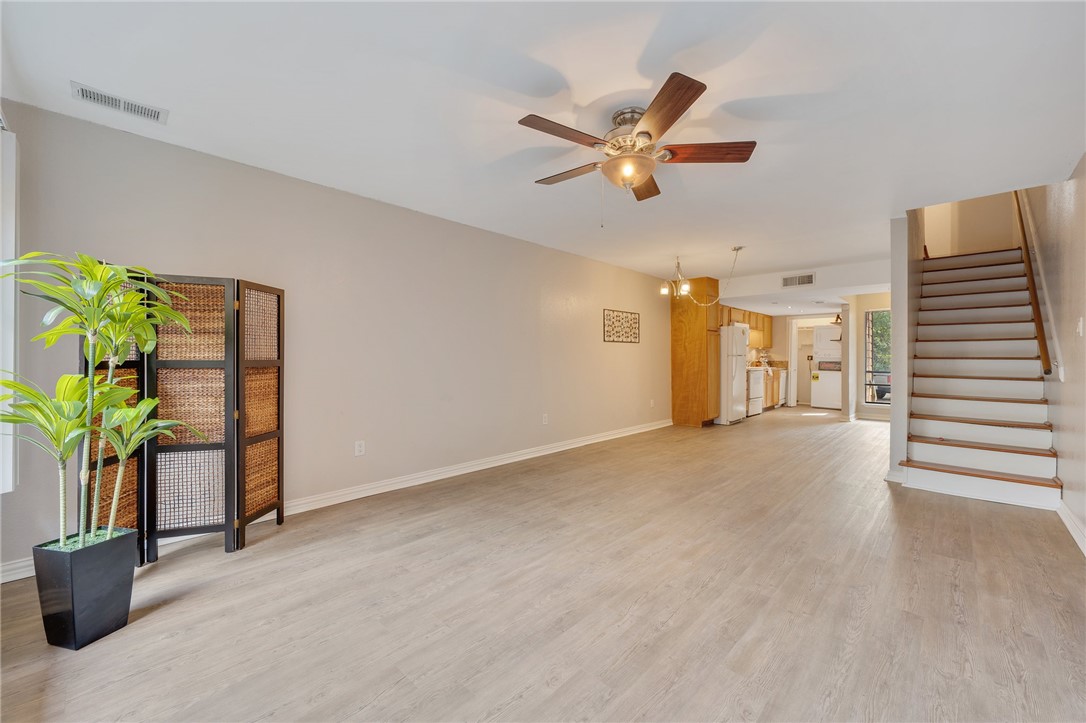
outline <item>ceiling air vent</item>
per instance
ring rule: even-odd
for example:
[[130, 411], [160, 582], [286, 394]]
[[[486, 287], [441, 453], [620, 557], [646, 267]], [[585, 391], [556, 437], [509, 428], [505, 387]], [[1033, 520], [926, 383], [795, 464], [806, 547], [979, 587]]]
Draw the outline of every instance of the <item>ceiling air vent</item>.
[[73, 98], [116, 110], [161, 124], [165, 125], [168, 115], [168, 111], [160, 108], [140, 103], [101, 91], [71, 80]]
[[782, 277], [782, 288], [787, 288], [810, 285], [814, 284], [814, 273], [806, 273], [797, 275]]

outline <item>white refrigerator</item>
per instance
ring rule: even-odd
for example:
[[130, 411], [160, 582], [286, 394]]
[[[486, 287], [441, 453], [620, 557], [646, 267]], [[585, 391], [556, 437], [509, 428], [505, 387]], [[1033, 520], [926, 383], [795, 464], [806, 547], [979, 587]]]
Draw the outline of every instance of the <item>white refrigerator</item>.
[[747, 414], [747, 353], [749, 345], [750, 331], [749, 326], [744, 324], [735, 324], [721, 328], [720, 338], [721, 348], [721, 415], [713, 421], [718, 424], [732, 424], [743, 420]]

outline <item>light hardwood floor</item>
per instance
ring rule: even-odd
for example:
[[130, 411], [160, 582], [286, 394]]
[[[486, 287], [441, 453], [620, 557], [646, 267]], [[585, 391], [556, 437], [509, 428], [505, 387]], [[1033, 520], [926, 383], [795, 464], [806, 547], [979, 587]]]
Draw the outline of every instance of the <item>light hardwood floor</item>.
[[32, 579], [2, 586], [2, 720], [571, 720], [1085, 720], [1086, 716], [1086, 562], [1054, 513], [936, 495], [884, 483], [889, 426], [876, 422], [839, 423], [833, 416], [803, 416], [800, 409], [774, 411], [731, 428], [668, 428], [290, 517], [285, 526], [255, 525], [245, 551], [225, 556], [216, 538], [167, 547], [159, 563], [138, 571], [130, 626], [77, 653], [48, 647], [43, 638]]

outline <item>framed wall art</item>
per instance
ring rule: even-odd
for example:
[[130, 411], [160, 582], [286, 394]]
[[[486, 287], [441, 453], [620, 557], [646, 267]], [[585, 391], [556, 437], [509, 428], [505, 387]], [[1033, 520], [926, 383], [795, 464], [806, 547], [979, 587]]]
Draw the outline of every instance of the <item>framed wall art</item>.
[[603, 342], [630, 343], [639, 343], [639, 313], [609, 309], [603, 309]]

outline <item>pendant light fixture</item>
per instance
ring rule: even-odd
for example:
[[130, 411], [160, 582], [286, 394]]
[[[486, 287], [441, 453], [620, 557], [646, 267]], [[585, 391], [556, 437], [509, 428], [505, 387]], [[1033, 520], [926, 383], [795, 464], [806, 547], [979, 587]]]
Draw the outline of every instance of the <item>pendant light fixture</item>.
[[717, 304], [724, 295], [733, 276], [739, 253], [745, 247], [741, 246], [735, 246], [730, 249], [734, 254], [732, 265], [724, 285], [717, 297], [711, 301], [704, 303], [699, 301], [691, 295], [691, 286], [690, 282], [683, 273], [679, 257], [676, 257], [674, 276], [661, 284], [660, 291], [661, 297], [670, 295], [676, 298], [686, 298], [699, 306], [711, 306]]

